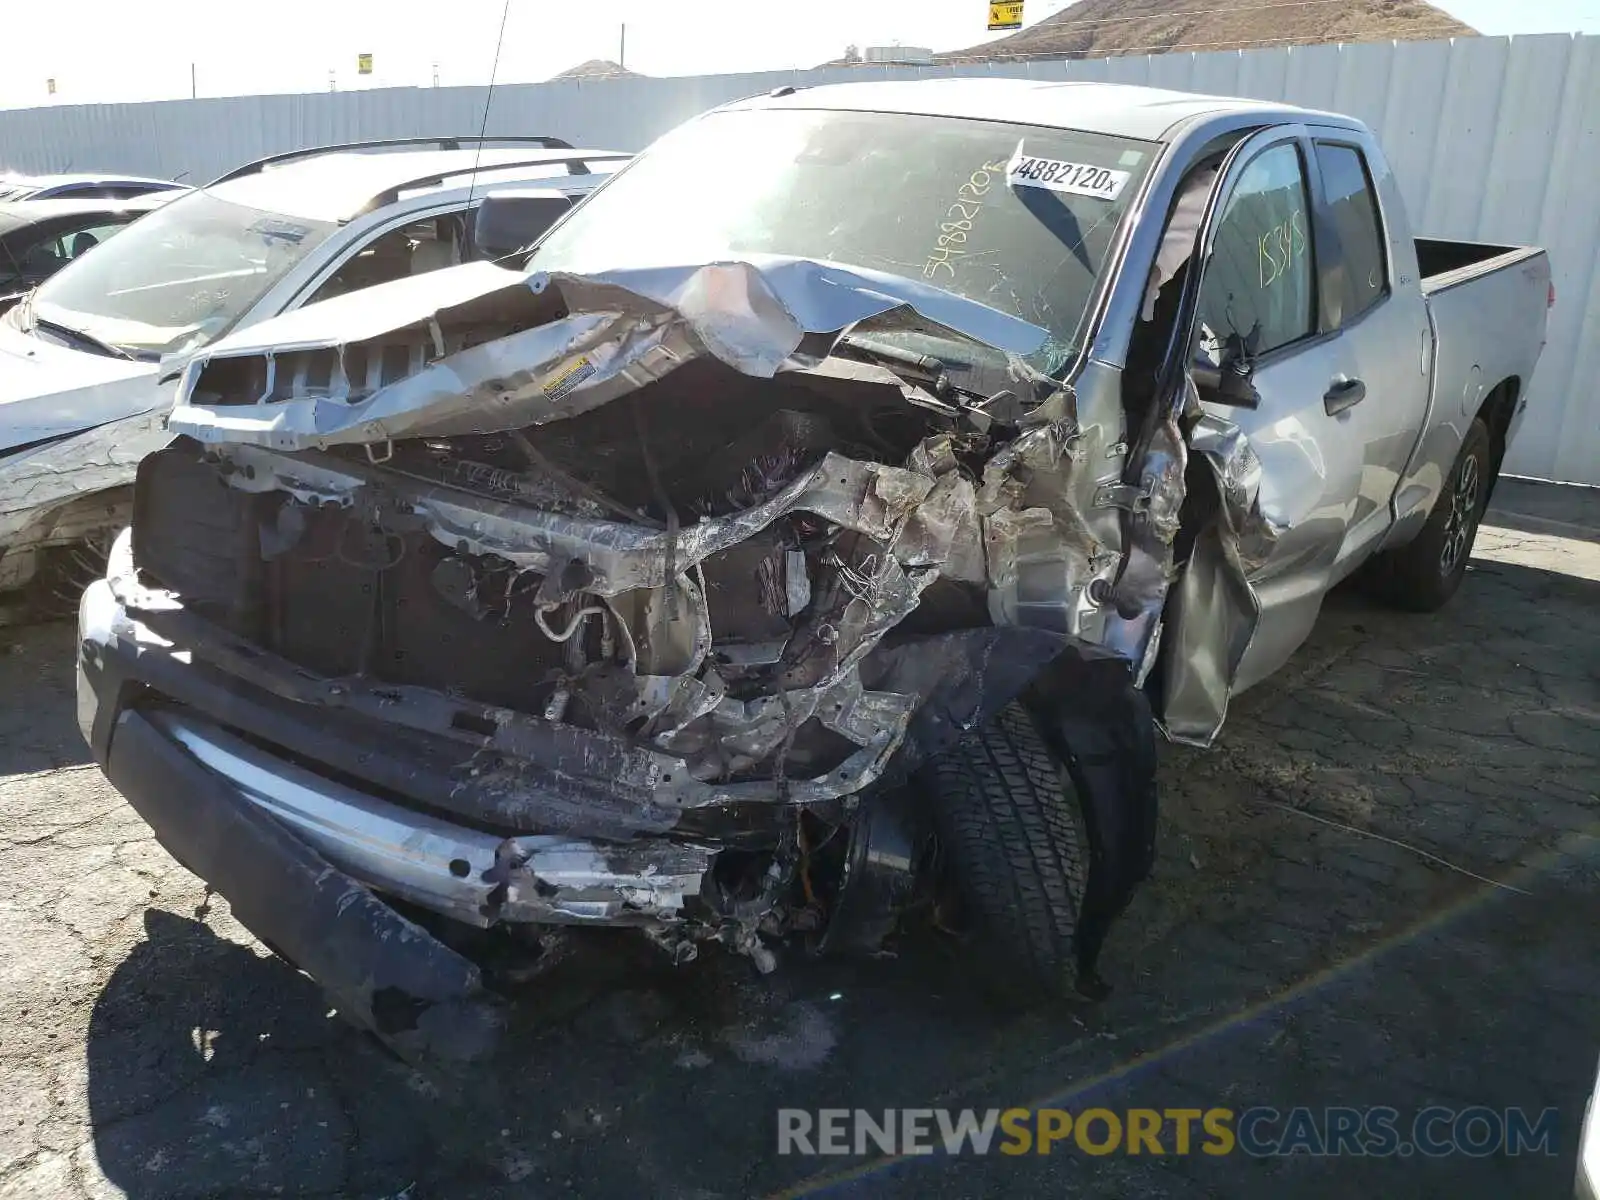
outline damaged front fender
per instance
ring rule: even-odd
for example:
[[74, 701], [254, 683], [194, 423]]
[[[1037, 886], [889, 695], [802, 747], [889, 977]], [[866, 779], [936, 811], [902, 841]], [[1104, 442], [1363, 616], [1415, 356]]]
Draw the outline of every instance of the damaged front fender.
[[142, 458], [171, 441], [161, 413], [146, 413], [75, 432], [59, 434], [39, 444], [0, 452], [0, 594], [17, 590], [32, 582], [37, 573], [40, 553], [50, 547], [67, 545], [126, 527], [131, 517], [129, 485]]

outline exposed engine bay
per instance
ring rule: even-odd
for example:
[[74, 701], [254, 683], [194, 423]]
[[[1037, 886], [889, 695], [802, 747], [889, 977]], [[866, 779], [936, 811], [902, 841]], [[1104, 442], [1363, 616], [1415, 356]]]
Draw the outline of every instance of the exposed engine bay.
[[[929, 820], [911, 785], [916, 768], [1023, 697], [1079, 790], [1093, 863], [1079, 921], [1078, 962], [1089, 974], [1108, 925], [1149, 868], [1154, 829], [1153, 722], [1138, 686], [1153, 664], [1180, 492], [1140, 504], [1119, 475], [1128, 450], [1123, 422], [1084, 421], [1071, 392], [1027, 362], [1044, 331], [944, 292], [797, 259], [605, 278], [516, 277], [491, 266], [455, 272], [458, 296], [385, 313], [323, 304], [322, 328], [350, 319], [338, 339], [218, 351], [190, 367], [170, 427], [184, 436], [140, 468], [130, 574], [110, 584], [151, 632], [238, 679], [361, 725], [320, 750], [309, 733], [289, 739], [230, 700], [228, 728], [328, 779], [348, 780], [476, 832], [491, 868], [463, 850], [450, 869], [477, 888], [461, 903], [425, 905], [483, 926], [518, 920], [638, 924], [681, 959], [712, 936], [771, 966], [760, 935], [811, 932], [826, 946], [874, 947], [930, 880]], [[355, 753], [376, 722], [427, 740], [448, 787], [418, 785], [425, 772], [379, 765], [391, 752]], [[1139, 575], [1119, 548], [1130, 507], [1153, 544], [1166, 558]], [[589, 846], [599, 866], [566, 880], [550, 855]], [[201, 759], [252, 752], [190, 737]], [[1118, 602], [1131, 580], [1142, 602]]]

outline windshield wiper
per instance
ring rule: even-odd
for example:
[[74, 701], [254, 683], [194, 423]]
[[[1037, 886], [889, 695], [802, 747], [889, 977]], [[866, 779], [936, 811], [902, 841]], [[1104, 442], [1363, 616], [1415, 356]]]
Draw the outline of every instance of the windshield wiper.
[[845, 334], [837, 340], [836, 349], [850, 352], [888, 367], [912, 382], [923, 382], [938, 392], [947, 386], [947, 365], [936, 357], [905, 350], [882, 342], [855, 334]]
[[89, 333], [34, 315], [31, 327], [44, 330], [69, 340], [76, 341], [105, 356], [122, 358], [131, 361], [138, 361], [137, 356], [133, 352], [102, 340]]

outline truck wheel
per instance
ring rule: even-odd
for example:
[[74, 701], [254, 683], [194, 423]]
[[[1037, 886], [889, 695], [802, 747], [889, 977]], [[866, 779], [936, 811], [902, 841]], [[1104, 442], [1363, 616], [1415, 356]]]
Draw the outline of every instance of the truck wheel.
[[1454, 595], [1464, 575], [1487, 500], [1493, 467], [1490, 434], [1481, 419], [1472, 421], [1455, 465], [1423, 529], [1411, 543], [1376, 557], [1368, 574], [1374, 593], [1394, 606], [1416, 612], [1436, 612]]
[[1062, 766], [1050, 752], [1026, 709], [1015, 701], [984, 726], [974, 730], [922, 770], [922, 781], [931, 794], [939, 837], [983, 952], [994, 960], [991, 980], [1002, 993], [1059, 996], [1071, 993], [1075, 974], [1075, 931], [1088, 873], [1087, 840], [1078, 796]]

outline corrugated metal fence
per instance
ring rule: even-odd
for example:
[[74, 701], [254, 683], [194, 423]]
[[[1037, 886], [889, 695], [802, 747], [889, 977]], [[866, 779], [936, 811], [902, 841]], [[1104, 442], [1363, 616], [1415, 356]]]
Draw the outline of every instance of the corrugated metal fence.
[[[682, 120], [717, 104], [784, 85], [959, 74], [1113, 81], [1276, 100], [1355, 114], [1377, 130], [1393, 162], [1416, 227], [1435, 236], [1546, 245], [1551, 254], [1560, 298], [1532, 395], [1532, 411], [1506, 468], [1518, 474], [1600, 485], [1600, 403], [1591, 384], [1600, 363], [1600, 37], [1547, 36], [1293, 47], [1257, 51], [921, 68], [859, 68], [679, 78], [566, 81], [496, 88], [487, 128], [494, 133], [550, 132], [587, 145], [637, 149]], [[0, 165], [26, 170], [111, 169], [206, 180], [248, 159], [309, 144], [380, 137], [472, 131], [483, 121], [484, 88], [386, 90], [0, 111]]]

